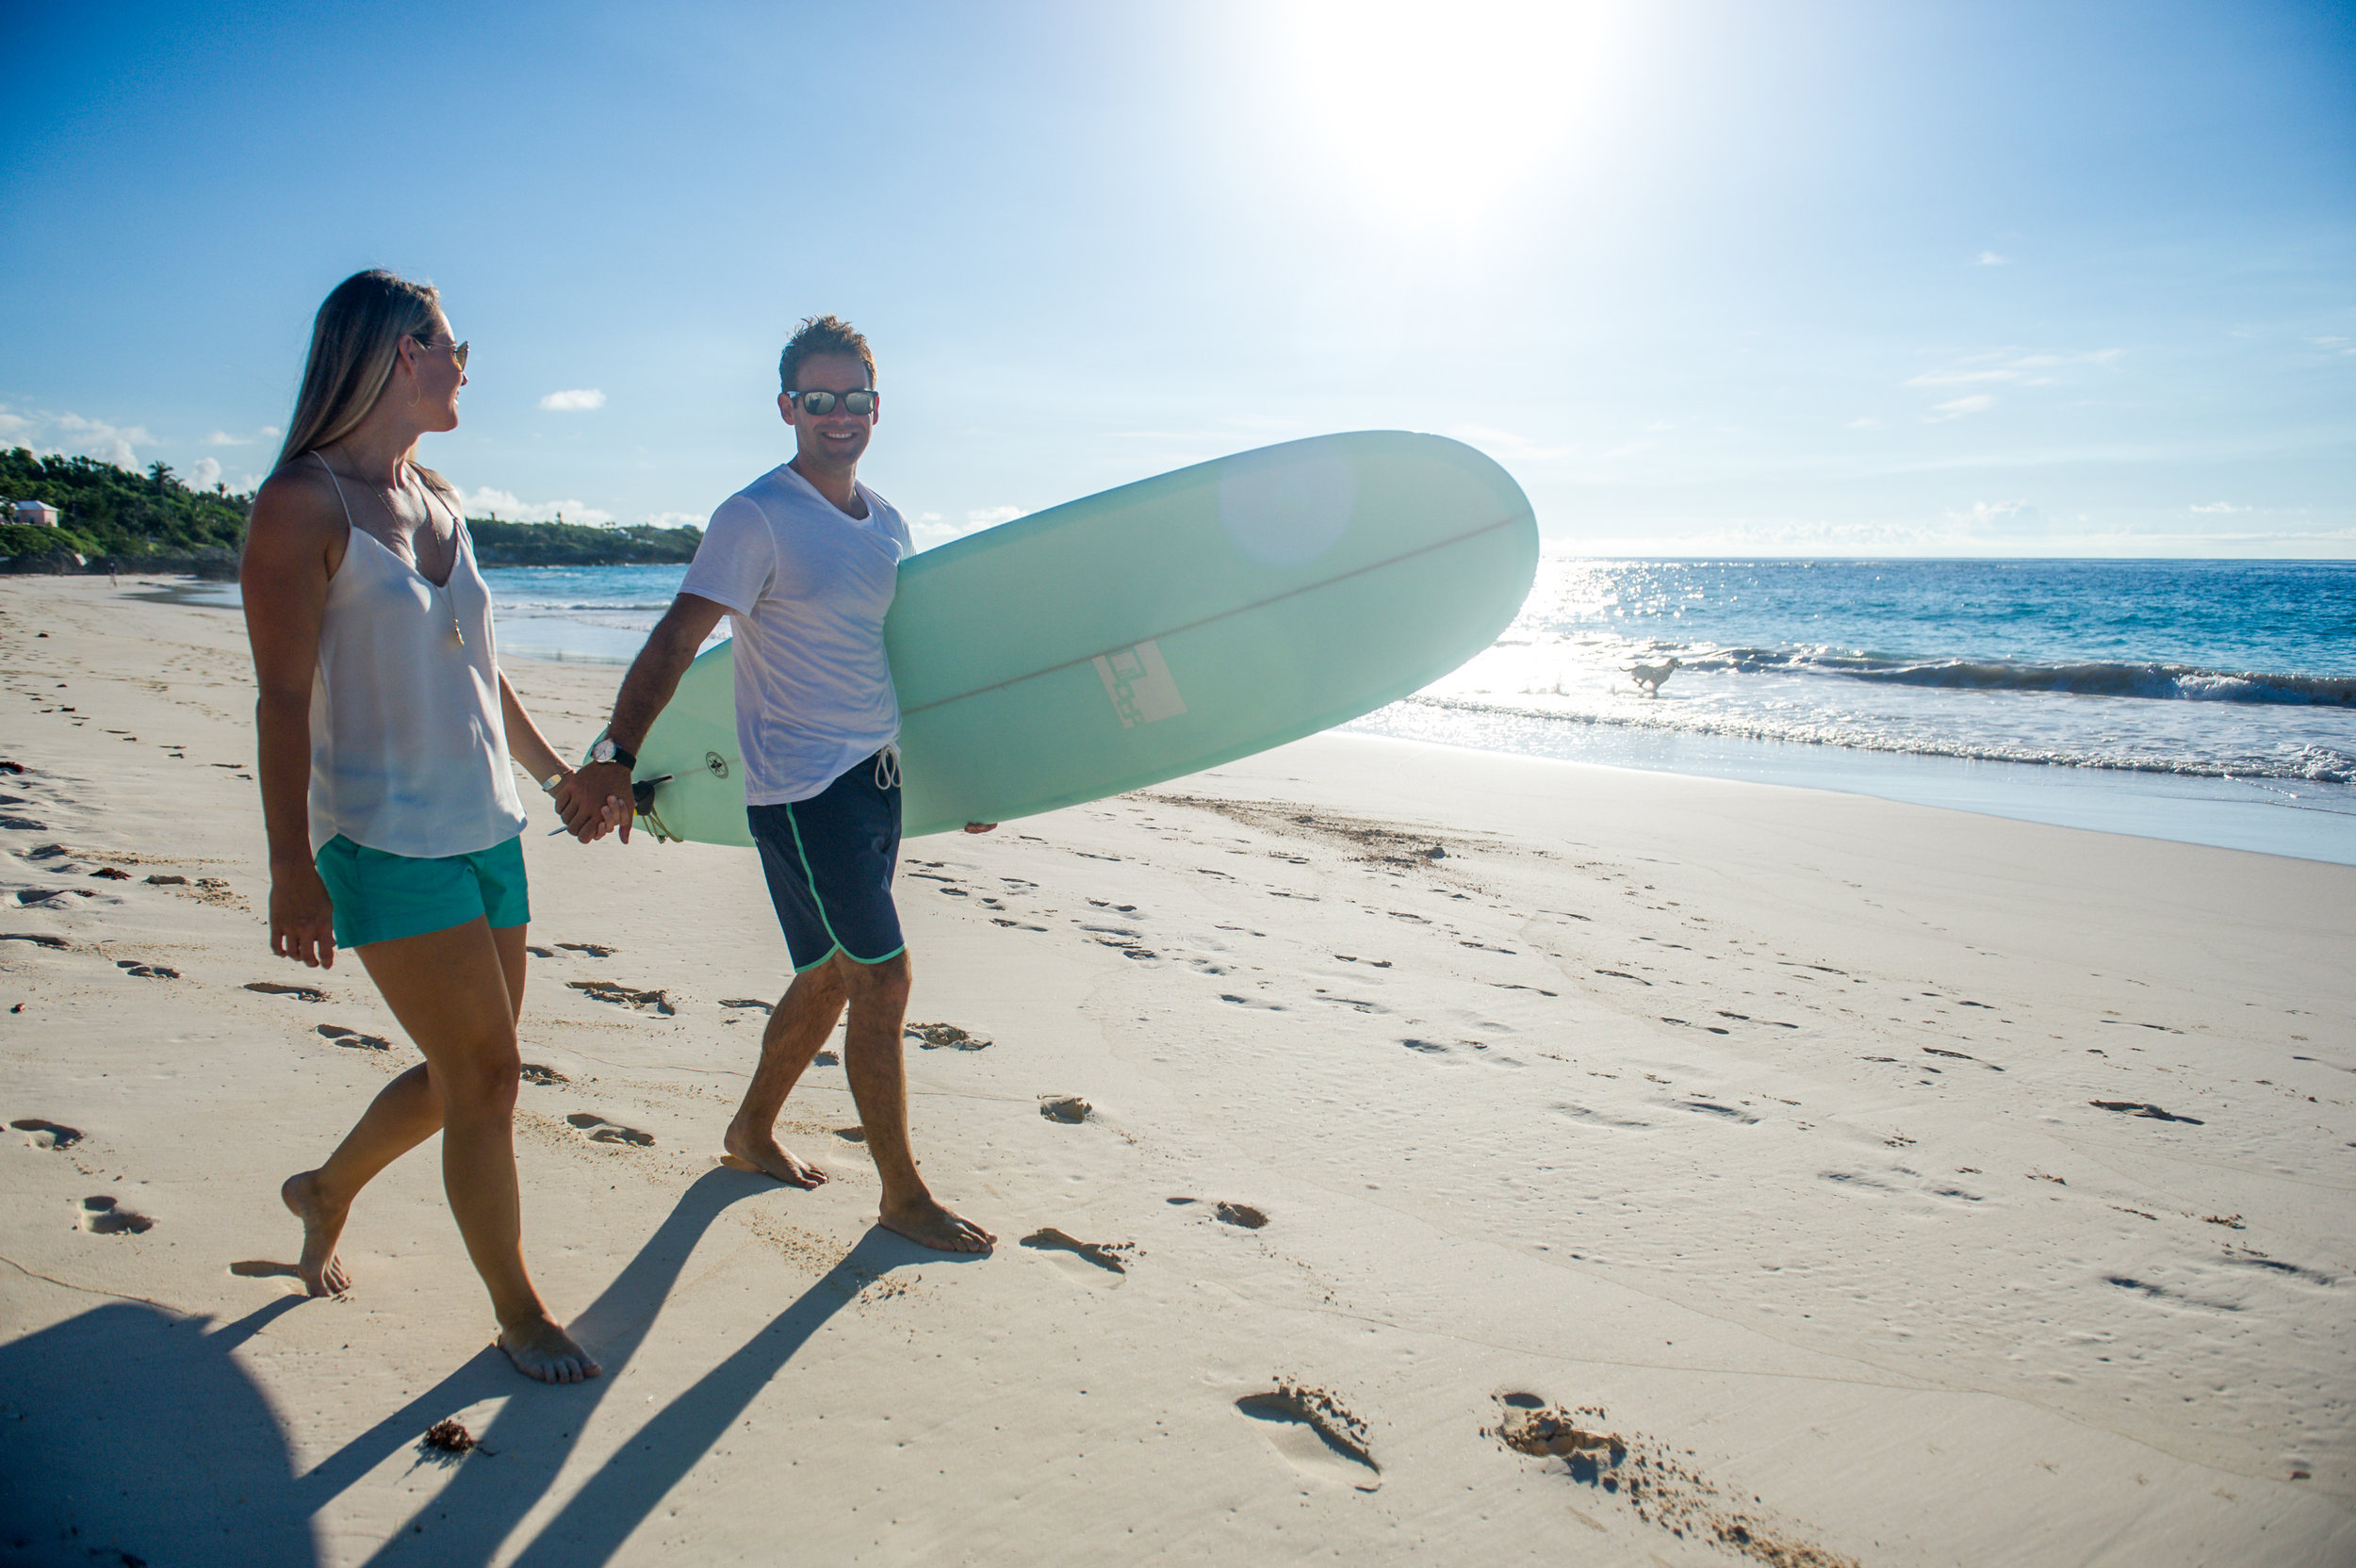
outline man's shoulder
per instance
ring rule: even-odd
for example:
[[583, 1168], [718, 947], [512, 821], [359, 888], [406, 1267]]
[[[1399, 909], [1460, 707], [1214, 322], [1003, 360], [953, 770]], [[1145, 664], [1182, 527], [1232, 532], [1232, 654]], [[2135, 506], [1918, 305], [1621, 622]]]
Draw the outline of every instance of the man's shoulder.
[[790, 505], [798, 498], [798, 487], [788, 465], [779, 465], [743, 486], [723, 503], [723, 507], [746, 501], [765, 514], [774, 515], [780, 507]]

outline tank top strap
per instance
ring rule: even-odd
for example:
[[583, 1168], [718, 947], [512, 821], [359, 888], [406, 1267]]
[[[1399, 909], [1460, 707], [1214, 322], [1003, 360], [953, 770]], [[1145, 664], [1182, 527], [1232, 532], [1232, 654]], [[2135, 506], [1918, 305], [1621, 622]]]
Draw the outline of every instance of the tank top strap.
[[351, 515], [348, 499], [341, 489], [340, 481], [319, 449], [313, 449], [310, 454], [318, 460], [320, 466], [329, 475], [334, 484], [349, 528], [357, 527]]

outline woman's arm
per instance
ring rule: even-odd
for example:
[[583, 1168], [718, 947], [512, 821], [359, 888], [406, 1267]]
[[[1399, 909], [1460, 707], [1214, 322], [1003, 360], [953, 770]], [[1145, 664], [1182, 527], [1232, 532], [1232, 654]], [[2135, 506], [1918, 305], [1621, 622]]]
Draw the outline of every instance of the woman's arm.
[[[572, 778], [576, 771], [548, 743], [515, 693], [502, 670], [499, 678], [503, 715], [510, 752], [545, 788], [552, 778], [559, 781], [555, 793], [562, 791], [562, 782]], [[597, 821], [595, 831], [587, 842], [613, 830], [628, 814], [625, 806], [616, 798], [609, 798]]]
[[340, 518], [328, 515], [298, 474], [275, 476], [256, 495], [240, 567], [240, 584], [257, 678], [258, 776], [270, 862], [270, 928], [271, 951], [315, 968], [333, 968], [332, 902], [310, 857], [307, 798], [311, 762], [310, 705], [329, 580], [349, 540]]
[[514, 691], [503, 670], [498, 673], [509, 754], [523, 764], [536, 781], [545, 785], [550, 778], [567, 776], [573, 771], [546, 740]]

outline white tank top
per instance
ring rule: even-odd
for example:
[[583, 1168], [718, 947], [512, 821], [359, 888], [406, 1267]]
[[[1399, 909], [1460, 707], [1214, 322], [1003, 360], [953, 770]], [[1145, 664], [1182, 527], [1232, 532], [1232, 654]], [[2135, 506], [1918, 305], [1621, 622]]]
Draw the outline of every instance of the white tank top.
[[[453, 564], [447, 585], [436, 585], [354, 523], [344, 499], [350, 535], [343, 560], [329, 584], [311, 702], [310, 840], [315, 852], [338, 834], [369, 848], [412, 858], [442, 858], [486, 850], [518, 835], [528, 822], [508, 763], [488, 591], [478, 569], [463, 518], [455, 519]], [[340, 482], [321, 456], [340, 497]]]

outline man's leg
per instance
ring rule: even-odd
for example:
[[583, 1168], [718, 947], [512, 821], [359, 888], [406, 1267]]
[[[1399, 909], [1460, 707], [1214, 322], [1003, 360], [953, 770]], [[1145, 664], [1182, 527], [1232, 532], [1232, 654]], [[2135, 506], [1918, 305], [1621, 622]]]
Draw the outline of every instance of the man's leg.
[[782, 1149], [774, 1138], [775, 1122], [792, 1090], [840, 1020], [846, 998], [843, 983], [830, 960], [798, 974], [773, 1011], [763, 1032], [761, 1057], [750, 1086], [725, 1136], [726, 1162], [733, 1167], [763, 1172], [790, 1184], [810, 1189], [829, 1180], [824, 1171]]
[[909, 1148], [903, 1030], [909, 987], [909, 962], [904, 953], [876, 964], [861, 964], [839, 953], [825, 967], [835, 971], [850, 1006], [844, 1062], [868, 1147], [882, 1184], [878, 1220], [886, 1228], [928, 1247], [950, 1251], [977, 1252], [990, 1250], [995, 1235], [941, 1205], [924, 1185]]

